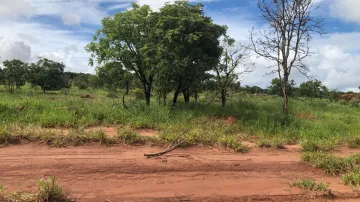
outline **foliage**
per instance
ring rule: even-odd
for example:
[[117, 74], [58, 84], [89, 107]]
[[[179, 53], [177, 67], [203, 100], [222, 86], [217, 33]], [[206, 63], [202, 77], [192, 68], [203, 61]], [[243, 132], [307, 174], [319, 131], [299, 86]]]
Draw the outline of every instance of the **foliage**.
[[177, 102], [178, 95], [183, 92], [185, 102], [189, 102], [190, 91], [198, 91], [199, 83], [205, 78], [205, 73], [218, 64], [222, 52], [218, 38], [224, 34], [227, 28], [213, 23], [210, 17], [205, 16], [203, 9], [203, 5], [199, 4], [193, 5], [184, 1], [177, 1], [173, 4], [167, 4], [156, 14], [157, 18], [156, 29], [156, 38], [155, 42], [159, 47], [157, 53], [160, 57], [162, 68], [164, 68], [163, 73], [168, 74], [175, 88], [173, 104]]
[[34, 86], [40, 86], [44, 92], [48, 90], [58, 90], [62, 88], [69, 87], [70, 87], [69, 80], [69, 79], [65, 77], [64, 70], [65, 67], [63, 63], [61, 63], [50, 60], [46, 58], [42, 58], [35, 64], [31, 64], [29, 68], [29, 77], [28, 79], [30, 83]]
[[[275, 95], [282, 96], [283, 92], [282, 91], [282, 81], [278, 78], [274, 78], [271, 82], [270, 86], [268, 86], [267, 91], [268, 95], [269, 94]], [[296, 89], [294, 80], [290, 80], [288, 83], [287, 88], [287, 92], [289, 96], [293, 96]]]
[[300, 85], [297, 91], [300, 97], [301, 96], [313, 98], [325, 98], [328, 94], [328, 89], [320, 82], [322, 81], [315, 80], [311, 80], [300, 84]]
[[154, 24], [156, 21], [149, 6], [145, 5], [141, 7], [134, 3], [132, 9], [127, 11], [118, 13], [111, 17], [107, 17], [102, 20], [102, 28], [96, 32], [94, 39], [86, 48], [88, 52], [91, 52], [90, 64], [93, 64], [93, 58], [95, 58], [99, 64], [103, 64], [105, 65], [110, 62], [113, 63], [121, 64], [129, 71], [133, 71], [137, 77], [142, 83], [147, 104], [150, 104], [151, 91], [155, 74], [156, 66], [148, 62], [150, 58], [148, 58], [148, 45], [151, 41], [150, 37], [153, 30]]
[[15, 86], [18, 90], [20, 87], [25, 85], [27, 69], [27, 65], [23, 62], [19, 60], [15, 59], [10, 61], [7, 60], [3, 62], [4, 67], [5, 67], [2, 71], [2, 76], [5, 83], [8, 87], [9, 92], [13, 93], [15, 89], [14, 88]]

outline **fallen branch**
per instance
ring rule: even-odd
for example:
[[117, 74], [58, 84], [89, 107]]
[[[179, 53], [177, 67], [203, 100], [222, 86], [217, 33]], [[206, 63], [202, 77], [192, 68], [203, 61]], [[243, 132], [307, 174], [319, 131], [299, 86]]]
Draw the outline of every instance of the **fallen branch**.
[[161, 156], [167, 153], [172, 151], [177, 148], [177, 147], [183, 143], [183, 141], [178, 141], [176, 142], [178, 143], [174, 144], [176, 141], [175, 141], [171, 143], [166, 150], [161, 152], [155, 153], [144, 154], [144, 156], [148, 157], [149, 158], [154, 157]]

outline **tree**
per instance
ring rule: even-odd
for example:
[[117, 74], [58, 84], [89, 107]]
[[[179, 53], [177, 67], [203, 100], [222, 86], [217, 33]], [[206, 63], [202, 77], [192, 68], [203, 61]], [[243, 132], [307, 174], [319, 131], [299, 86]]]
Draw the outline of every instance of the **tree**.
[[68, 88], [70, 87], [69, 83], [69, 79], [65, 76], [64, 71], [65, 65], [62, 63], [57, 62], [50, 60], [46, 58], [40, 58], [36, 64], [32, 63], [29, 67], [29, 73], [28, 80], [32, 85], [41, 87], [44, 93], [48, 90], [58, 90], [62, 88]]
[[298, 92], [300, 96], [308, 97], [313, 98], [323, 98], [327, 96], [329, 92], [329, 91], [326, 86], [322, 85], [321, 81], [315, 80], [310, 80], [299, 85]]
[[254, 50], [257, 55], [275, 63], [276, 68], [273, 72], [277, 72], [280, 79], [283, 99], [282, 103], [283, 113], [286, 117], [288, 114], [288, 87], [289, 77], [292, 69], [295, 68], [305, 76], [309, 71], [308, 67], [303, 62], [303, 60], [310, 55], [309, 48], [309, 43], [314, 33], [323, 34], [323, 19], [313, 17], [313, 13], [319, 7], [314, 7], [313, 0], [258, 0], [258, 8], [260, 9], [263, 19], [268, 26], [268, 29], [255, 33], [253, 30], [250, 35]]
[[9, 91], [9, 92], [13, 93], [14, 92], [14, 88], [15, 86], [18, 90], [21, 86], [25, 85], [27, 68], [27, 64], [19, 60], [15, 59], [10, 61], [7, 60], [3, 62], [4, 67], [5, 67], [3, 71], [3, 76]]
[[235, 44], [235, 40], [225, 35], [222, 44], [223, 51], [221, 60], [219, 64], [213, 67], [214, 72], [215, 70], [217, 83], [220, 90], [222, 107], [225, 107], [226, 103], [226, 97], [229, 85], [237, 80], [239, 75], [242, 74], [251, 72], [253, 69], [248, 66], [244, 65], [244, 67], [241, 71], [237, 72], [235, 70], [243, 61], [247, 59], [249, 55], [247, 47], [243, 47]]
[[[274, 95], [283, 96], [282, 82], [281, 81], [279, 78], [275, 78], [271, 81], [271, 85], [269, 87], [268, 85], [267, 93], [270, 94]], [[294, 80], [290, 80], [288, 83], [286, 91], [288, 96], [292, 96], [295, 90], [296, 89]]]
[[109, 89], [111, 93], [115, 93], [116, 92], [118, 88], [123, 88], [125, 89], [125, 93], [123, 95], [123, 104], [126, 109], [127, 107], [125, 103], [125, 95], [127, 95], [129, 91], [130, 87], [130, 83], [134, 80], [132, 74], [125, 69], [123, 67], [121, 63], [117, 62], [109, 62], [111, 63], [107, 63], [103, 66], [97, 68], [97, 74], [100, 79], [105, 87]]
[[[86, 89], [90, 87], [90, 83], [89, 79], [91, 75], [92, 74], [88, 74], [80, 73], [75, 76], [70, 77], [71, 80], [72, 78], [72, 84], [80, 89]], [[67, 74], [68, 75], [70, 75], [68, 71]]]
[[148, 45], [150, 41], [151, 32], [154, 31], [156, 20], [152, 14], [152, 11], [149, 6], [145, 5], [141, 7], [137, 4], [133, 4], [132, 9], [127, 11], [118, 13], [111, 17], [107, 17], [102, 20], [102, 28], [96, 32], [94, 39], [86, 48], [87, 52], [91, 52], [90, 64], [93, 65], [93, 59], [95, 58], [99, 64], [105, 64], [111, 62], [116, 62], [123, 65], [128, 70], [134, 72], [136, 76], [142, 83], [147, 105], [150, 105], [150, 100], [152, 87], [156, 71], [156, 65], [149, 62], [151, 59], [147, 58], [149, 50]]
[[157, 15], [158, 20], [156, 26], [156, 38], [155, 42], [157, 45], [157, 55], [161, 55], [160, 60], [166, 60], [165, 64], [168, 66], [167, 70], [175, 89], [174, 92], [173, 103], [175, 106], [179, 93], [183, 93], [185, 102], [189, 102], [190, 96], [191, 88], [197, 88], [198, 84], [198, 80], [204, 78], [204, 74], [208, 71], [212, 70], [214, 66], [218, 64], [221, 53], [221, 49], [218, 38], [226, 33], [226, 27], [214, 24], [210, 18], [204, 15], [203, 5], [199, 4], [193, 5], [183, 1], [177, 1], [173, 4], [166, 4]]

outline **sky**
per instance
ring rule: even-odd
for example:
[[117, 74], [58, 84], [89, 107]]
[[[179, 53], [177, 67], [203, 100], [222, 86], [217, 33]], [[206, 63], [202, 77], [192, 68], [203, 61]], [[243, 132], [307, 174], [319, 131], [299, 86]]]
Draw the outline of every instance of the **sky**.
[[[162, 0], [0, 0], [0, 61], [15, 59], [19, 59], [25, 62], [36, 62], [39, 57], [46, 57], [55, 61], [62, 62], [66, 65], [66, 71], [93, 73], [95, 68], [88, 65], [89, 54], [83, 49], [91, 40], [96, 30], [100, 28], [102, 19], [118, 12], [123, 12], [130, 8], [133, 2], [142, 5], [146, 4], [151, 6], [154, 11], [158, 10], [168, 1]], [[325, 18], [325, 29], [327, 34], [321, 36], [315, 35], [310, 43], [312, 54], [305, 62], [311, 70], [310, 75], [324, 84], [331, 89], [359, 92], [360, 80], [360, 14], [359, 10], [360, 0], [312, 0], [321, 7], [314, 15]], [[260, 13], [256, 6], [257, 0], [189, 0], [193, 3], [202, 3], [205, 7], [205, 14], [211, 17], [215, 23], [228, 26], [228, 35], [240, 42], [246, 43], [249, 38], [249, 32], [252, 28], [261, 29], [264, 25], [260, 18]], [[244, 85], [267, 87], [275, 75], [269, 75], [269, 62], [261, 58], [252, 56], [251, 61], [254, 65], [254, 72], [239, 77]], [[294, 69], [290, 76], [298, 85], [308, 79]]]

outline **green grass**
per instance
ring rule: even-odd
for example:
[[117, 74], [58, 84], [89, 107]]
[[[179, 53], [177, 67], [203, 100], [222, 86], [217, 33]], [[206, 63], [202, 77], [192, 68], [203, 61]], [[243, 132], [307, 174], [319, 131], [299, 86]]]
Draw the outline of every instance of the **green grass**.
[[49, 177], [45, 179], [41, 179], [36, 181], [37, 187], [37, 192], [35, 193], [23, 192], [19, 192], [7, 193], [4, 185], [0, 186], [0, 188], [3, 187], [0, 190], [0, 201], [3, 202], [67, 202], [74, 201], [68, 198], [69, 193], [64, 191], [57, 183], [57, 181], [56, 177]]
[[283, 149], [285, 148], [284, 144], [285, 146], [285, 140], [277, 138], [269, 139], [264, 138], [260, 140], [257, 143], [260, 148], [270, 148]]
[[311, 139], [305, 139], [300, 142], [300, 146], [301, 145], [303, 151], [306, 152], [328, 152], [333, 150], [338, 144], [339, 143], [335, 140], [314, 139], [310, 140]]
[[[256, 134], [260, 139], [259, 146], [266, 147], [282, 148], [285, 144], [301, 142], [304, 151], [329, 151], [344, 142], [353, 147], [357, 147], [360, 128], [360, 110], [351, 105], [335, 103], [325, 100], [310, 99], [302, 98], [290, 99], [290, 116], [284, 120], [281, 111], [281, 98], [274, 96], [258, 96], [239, 93], [234, 93], [229, 98], [227, 107], [222, 108], [218, 102], [209, 102], [216, 99], [212, 93], [202, 93], [198, 103], [185, 104], [180, 101], [176, 107], [158, 105], [154, 98], [149, 108], [142, 100], [136, 100], [134, 92], [131, 92], [126, 101], [129, 108], [128, 111], [122, 107], [121, 100], [107, 97], [108, 92], [101, 90], [79, 90], [75, 88], [71, 89], [65, 94], [58, 91], [44, 94], [38, 90], [24, 88], [14, 94], [10, 94], [4, 91], [0, 93], [0, 145], [17, 144], [21, 140], [31, 141], [33, 140], [45, 142], [53, 146], [76, 145], [96, 141], [109, 145], [122, 141], [131, 144], [136, 144], [144, 141], [135, 134], [120, 134], [117, 139], [109, 139], [100, 133], [92, 135], [84, 135], [80, 131], [66, 138], [56, 134], [43, 134], [40, 129], [19, 134], [13, 131], [13, 127], [66, 128], [72, 131], [77, 131], [84, 127], [106, 125], [128, 126], [132, 129], [146, 128], [160, 130], [160, 141], [170, 142], [181, 137], [189, 145], [198, 144], [213, 145], [217, 144], [237, 150], [243, 150], [240, 141]], [[236, 121], [228, 125], [225, 120], [228, 116], [235, 117]], [[90, 99], [79, 98], [85, 94], [91, 95]]]
[[65, 202], [70, 201], [68, 198], [68, 193], [65, 193], [62, 189], [57, 183], [57, 181], [56, 177], [48, 177], [50, 178], [38, 180], [37, 183], [38, 189], [38, 193], [37, 195], [38, 201], [44, 201], [48, 202], [52, 201], [61, 202]]
[[353, 165], [349, 159], [350, 158], [343, 158], [334, 156], [330, 154], [317, 152], [310, 152], [302, 154], [302, 158], [305, 162], [309, 162], [313, 167], [319, 168], [325, 171], [325, 173], [333, 175], [337, 175], [345, 173], [353, 167]]
[[328, 190], [329, 184], [326, 184], [323, 182], [322, 181], [318, 183], [313, 180], [305, 179], [301, 180], [299, 180], [290, 184], [291, 187], [296, 187], [304, 190], [311, 191], [323, 192]]
[[355, 169], [341, 176], [341, 178], [343, 182], [345, 185], [353, 187], [354, 189], [358, 189], [360, 186], [360, 173], [358, 169]]

